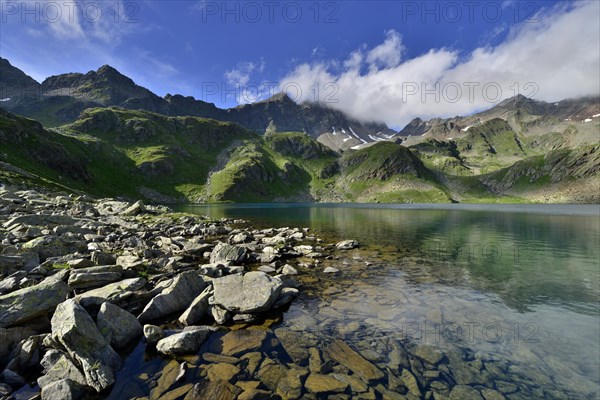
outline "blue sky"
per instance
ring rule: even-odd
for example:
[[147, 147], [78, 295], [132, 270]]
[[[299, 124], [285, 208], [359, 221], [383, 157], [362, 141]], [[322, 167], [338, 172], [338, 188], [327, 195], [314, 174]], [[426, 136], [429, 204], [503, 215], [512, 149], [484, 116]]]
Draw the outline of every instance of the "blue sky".
[[[363, 119], [377, 119], [399, 127], [416, 116], [428, 117], [470, 113], [497, 100], [495, 95], [466, 102], [465, 82], [469, 76], [483, 86], [490, 82], [489, 76], [501, 75], [502, 99], [513, 93], [514, 83], [523, 91], [525, 86], [535, 80], [539, 90], [529, 90], [524, 93], [550, 100], [598, 93], [598, 61], [600, 12], [596, 2], [512, 1], [443, 2], [429, 1], [246, 1], [242, 2], [200, 1], [117, 1], [96, 2], [64, 1], [28, 2], [1, 0], [0, 55], [40, 81], [50, 75], [68, 72], [86, 72], [108, 63], [161, 96], [172, 92], [188, 95], [226, 107], [262, 98], [285, 87], [296, 100], [320, 100]], [[436, 82], [453, 82], [449, 90], [461, 86], [460, 101], [448, 101], [449, 92], [442, 92], [442, 99], [417, 94]], [[571, 85], [556, 84], [556, 75], [574, 69], [578, 69]], [[507, 55], [514, 53], [520, 64], [504, 63]], [[556, 62], [556, 51], [563, 51], [565, 61]]]

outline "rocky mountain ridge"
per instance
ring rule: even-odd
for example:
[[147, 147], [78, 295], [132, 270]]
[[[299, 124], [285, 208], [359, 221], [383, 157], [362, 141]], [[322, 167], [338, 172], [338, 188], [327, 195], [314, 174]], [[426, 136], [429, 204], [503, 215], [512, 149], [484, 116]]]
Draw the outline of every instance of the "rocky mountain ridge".
[[[0, 78], [0, 83], [5, 89], [7, 100], [1, 105], [8, 110], [29, 117], [40, 120], [47, 126], [56, 126], [75, 121], [84, 108], [116, 106], [134, 110], [143, 110], [173, 116], [194, 116], [238, 123], [243, 126], [262, 135], [271, 125], [281, 132], [293, 131], [304, 132], [315, 138], [336, 129], [346, 129], [353, 132], [354, 138], [363, 143], [372, 142], [396, 133], [383, 124], [370, 123], [366, 124], [351, 118], [342, 112], [314, 103], [298, 104], [285, 94], [279, 93], [265, 100], [228, 109], [217, 108], [214, 104], [179, 95], [168, 94], [163, 98], [138, 85], [132, 80], [109, 65], [104, 65], [97, 70], [86, 73], [70, 73], [49, 77], [40, 84], [30, 79], [25, 82], [25, 74], [6, 60], [1, 58], [3, 72]], [[22, 90], [25, 85], [34, 85], [37, 89], [32, 93]], [[340, 147], [345, 147], [345, 143], [341, 142]]]

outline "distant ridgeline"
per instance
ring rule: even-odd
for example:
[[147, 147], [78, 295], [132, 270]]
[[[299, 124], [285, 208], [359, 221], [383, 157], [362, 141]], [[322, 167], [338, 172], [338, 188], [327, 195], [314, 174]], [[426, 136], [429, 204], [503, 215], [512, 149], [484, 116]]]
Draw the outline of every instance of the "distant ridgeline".
[[314, 103], [297, 104], [283, 93], [266, 100], [229, 109], [219, 109], [213, 104], [178, 95], [159, 97], [108, 65], [85, 74], [71, 73], [50, 77], [40, 84], [5, 60], [0, 58], [0, 180], [27, 185], [49, 186], [99, 195], [124, 196], [160, 202], [246, 202], [271, 201], [385, 202], [600, 202], [600, 98], [586, 98], [547, 103], [518, 96], [505, 100], [489, 110], [469, 116], [423, 121], [417, 118], [398, 133], [383, 124], [363, 123], [339, 111]]

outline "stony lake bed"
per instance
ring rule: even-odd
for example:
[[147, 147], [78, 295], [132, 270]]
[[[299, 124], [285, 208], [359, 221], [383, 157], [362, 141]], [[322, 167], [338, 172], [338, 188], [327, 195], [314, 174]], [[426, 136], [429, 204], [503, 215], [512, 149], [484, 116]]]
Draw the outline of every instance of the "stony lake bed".
[[[596, 398], [598, 392], [597, 333], [597, 275], [571, 267], [570, 279], [579, 279], [589, 286], [582, 289], [570, 280], [567, 294], [555, 287], [555, 303], [570, 298], [571, 313], [554, 325], [577, 327], [569, 332], [547, 323], [548, 310], [527, 311], [524, 288], [499, 290], [501, 281], [480, 271], [498, 268], [498, 248], [489, 247], [484, 261], [450, 257], [451, 250], [424, 258], [423, 248], [407, 240], [402, 247], [369, 236], [366, 245], [353, 229], [317, 229], [294, 217], [294, 211], [283, 211], [296, 227], [270, 221], [219, 215], [212, 218], [186, 213], [174, 213], [165, 207], [5, 188], [0, 194], [2, 252], [0, 256], [0, 347], [3, 372], [0, 397], [10, 399], [106, 398], [193, 399], [351, 399], [465, 399]], [[549, 274], [529, 263], [510, 272], [522, 274], [517, 281], [536, 281], [530, 270]], [[415, 236], [423, 237], [437, 217], [420, 217]], [[548, 264], [547, 254], [538, 250], [535, 265]], [[486, 234], [482, 224], [471, 222], [480, 238]], [[368, 220], [382, 227], [386, 224], [370, 215]], [[588, 249], [586, 263], [597, 254]], [[351, 218], [357, 225], [371, 226], [356, 218]], [[333, 220], [351, 219], [336, 213]], [[531, 297], [542, 298], [544, 293], [534, 292]], [[515, 252], [505, 254], [514, 263]], [[525, 249], [522, 257], [535, 257]]]

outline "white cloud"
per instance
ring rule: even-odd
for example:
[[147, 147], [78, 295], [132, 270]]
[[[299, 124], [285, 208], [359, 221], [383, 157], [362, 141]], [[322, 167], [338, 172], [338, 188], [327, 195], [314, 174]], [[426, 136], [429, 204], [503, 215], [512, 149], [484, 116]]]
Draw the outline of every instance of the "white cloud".
[[386, 31], [386, 38], [384, 42], [371, 50], [367, 55], [366, 60], [372, 70], [380, 67], [389, 68], [395, 67], [400, 63], [403, 50], [402, 39], [399, 33], [393, 30]]
[[251, 75], [256, 72], [260, 74], [264, 72], [266, 64], [263, 58], [258, 63], [252, 62], [239, 62], [236, 67], [232, 69], [225, 72], [224, 77], [229, 85], [245, 87], [250, 83]]
[[[567, 98], [600, 94], [600, 22], [597, 17], [600, 12], [600, 2], [588, 2], [560, 4], [535, 16], [537, 23], [524, 23], [512, 28], [503, 42], [495, 47], [482, 46], [463, 57], [459, 51], [444, 48], [431, 50], [410, 60], [402, 60], [403, 47], [401, 37], [397, 32], [388, 31], [384, 42], [370, 50], [363, 47], [351, 53], [341, 65], [335, 61], [300, 64], [280, 82], [280, 87], [289, 89], [290, 96], [299, 101], [320, 101], [365, 121], [381, 121], [399, 129], [415, 117], [428, 118], [467, 115], [490, 106], [517, 93], [547, 101], [555, 101]], [[314, 84], [318, 82], [322, 88], [315, 99]], [[323, 89], [327, 83], [332, 84], [329, 91]], [[303, 90], [296, 94], [297, 86]], [[364, 72], [362, 66], [368, 67]]]

